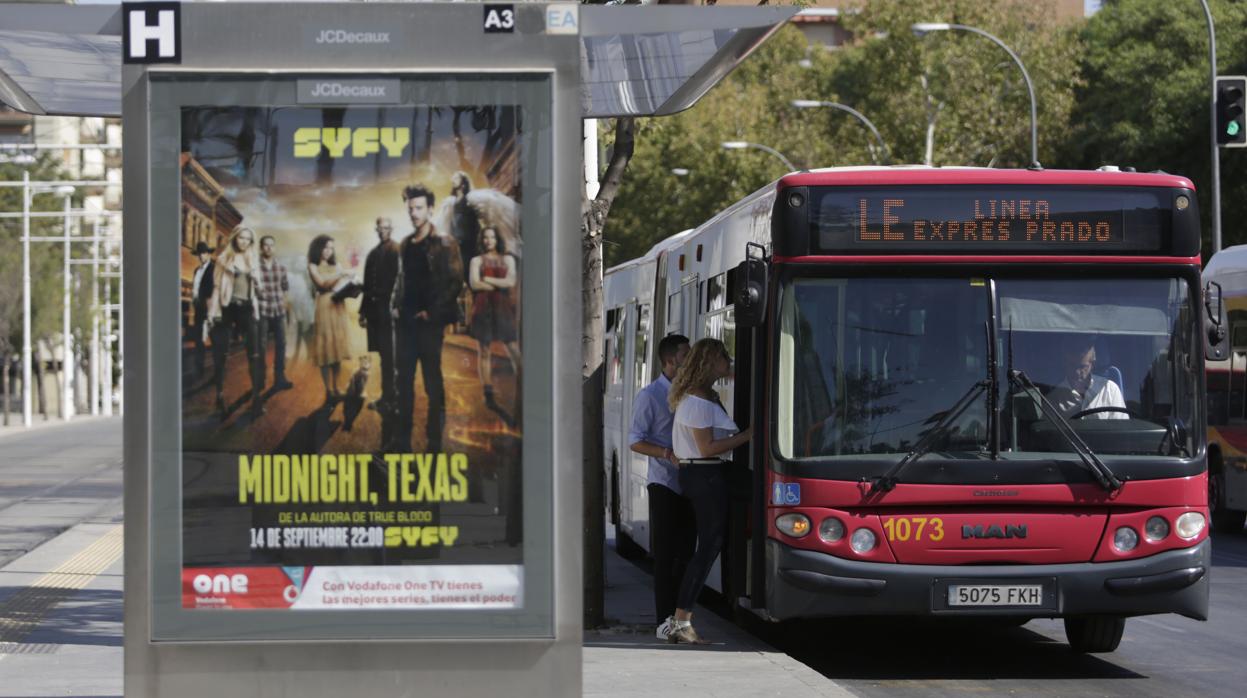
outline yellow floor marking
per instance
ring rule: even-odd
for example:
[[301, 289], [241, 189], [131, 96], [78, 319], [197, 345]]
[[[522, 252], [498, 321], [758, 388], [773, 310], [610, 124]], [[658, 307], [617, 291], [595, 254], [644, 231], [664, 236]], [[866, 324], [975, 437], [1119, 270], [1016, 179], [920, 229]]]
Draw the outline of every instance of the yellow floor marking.
[[67, 600], [115, 562], [122, 555], [123, 527], [118, 524], [58, 567], [47, 573], [0, 604], [0, 655], [21, 652], [21, 641], [40, 624], [49, 611], [62, 602]]

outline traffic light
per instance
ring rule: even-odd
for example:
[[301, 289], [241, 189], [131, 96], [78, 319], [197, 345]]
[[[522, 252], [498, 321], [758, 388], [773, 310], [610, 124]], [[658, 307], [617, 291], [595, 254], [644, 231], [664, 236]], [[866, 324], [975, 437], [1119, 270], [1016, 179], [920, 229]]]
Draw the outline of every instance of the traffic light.
[[1247, 76], [1218, 76], [1216, 85], [1217, 143], [1223, 147], [1247, 147], [1247, 115], [1245, 111], [1247, 96]]

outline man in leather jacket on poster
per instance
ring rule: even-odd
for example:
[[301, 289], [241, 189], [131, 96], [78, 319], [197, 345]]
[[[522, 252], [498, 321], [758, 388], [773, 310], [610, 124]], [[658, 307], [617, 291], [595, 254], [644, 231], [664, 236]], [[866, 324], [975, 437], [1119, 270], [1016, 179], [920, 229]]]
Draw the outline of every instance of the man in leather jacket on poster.
[[399, 244], [399, 267], [392, 296], [392, 305], [396, 322], [397, 424], [395, 443], [389, 446], [400, 451], [411, 450], [415, 371], [419, 363], [427, 398], [426, 445], [423, 452], [441, 452], [445, 417], [445, 396], [441, 364], [441, 358], [445, 326], [457, 320], [457, 300], [464, 283], [464, 276], [458, 243], [452, 237], [439, 233], [431, 220], [434, 196], [430, 190], [421, 184], [412, 184], [402, 191], [414, 231]]

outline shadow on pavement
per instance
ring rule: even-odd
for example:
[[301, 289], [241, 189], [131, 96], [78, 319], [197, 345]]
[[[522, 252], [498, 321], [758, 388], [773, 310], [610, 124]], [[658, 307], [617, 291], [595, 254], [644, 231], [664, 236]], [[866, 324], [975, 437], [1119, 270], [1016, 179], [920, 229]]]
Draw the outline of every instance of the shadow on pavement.
[[903, 680], [1076, 679], [1143, 679], [1147, 677], [1096, 656], [1073, 653], [1066, 644], [1022, 627], [1010, 627], [1000, 621], [986, 620], [856, 618], [812, 621], [787, 622], [777, 625], [759, 625], [758, 635], [829, 678], [890, 681]]

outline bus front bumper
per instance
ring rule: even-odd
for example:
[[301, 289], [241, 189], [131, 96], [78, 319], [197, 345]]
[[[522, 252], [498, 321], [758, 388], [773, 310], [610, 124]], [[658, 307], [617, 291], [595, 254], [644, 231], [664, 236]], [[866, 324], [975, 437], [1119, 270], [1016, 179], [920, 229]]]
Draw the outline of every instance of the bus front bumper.
[[[1126, 616], [1173, 613], [1205, 621], [1209, 605], [1210, 539], [1190, 548], [1169, 551], [1144, 558], [1119, 562], [1035, 565], [939, 566], [862, 562], [790, 547], [768, 538], [766, 555], [768, 568], [767, 613], [776, 620], [804, 617], [882, 615], [925, 615], [1058, 617], [1097, 614]], [[950, 606], [948, 588], [953, 585], [1043, 585], [1043, 603], [1033, 606]]]

